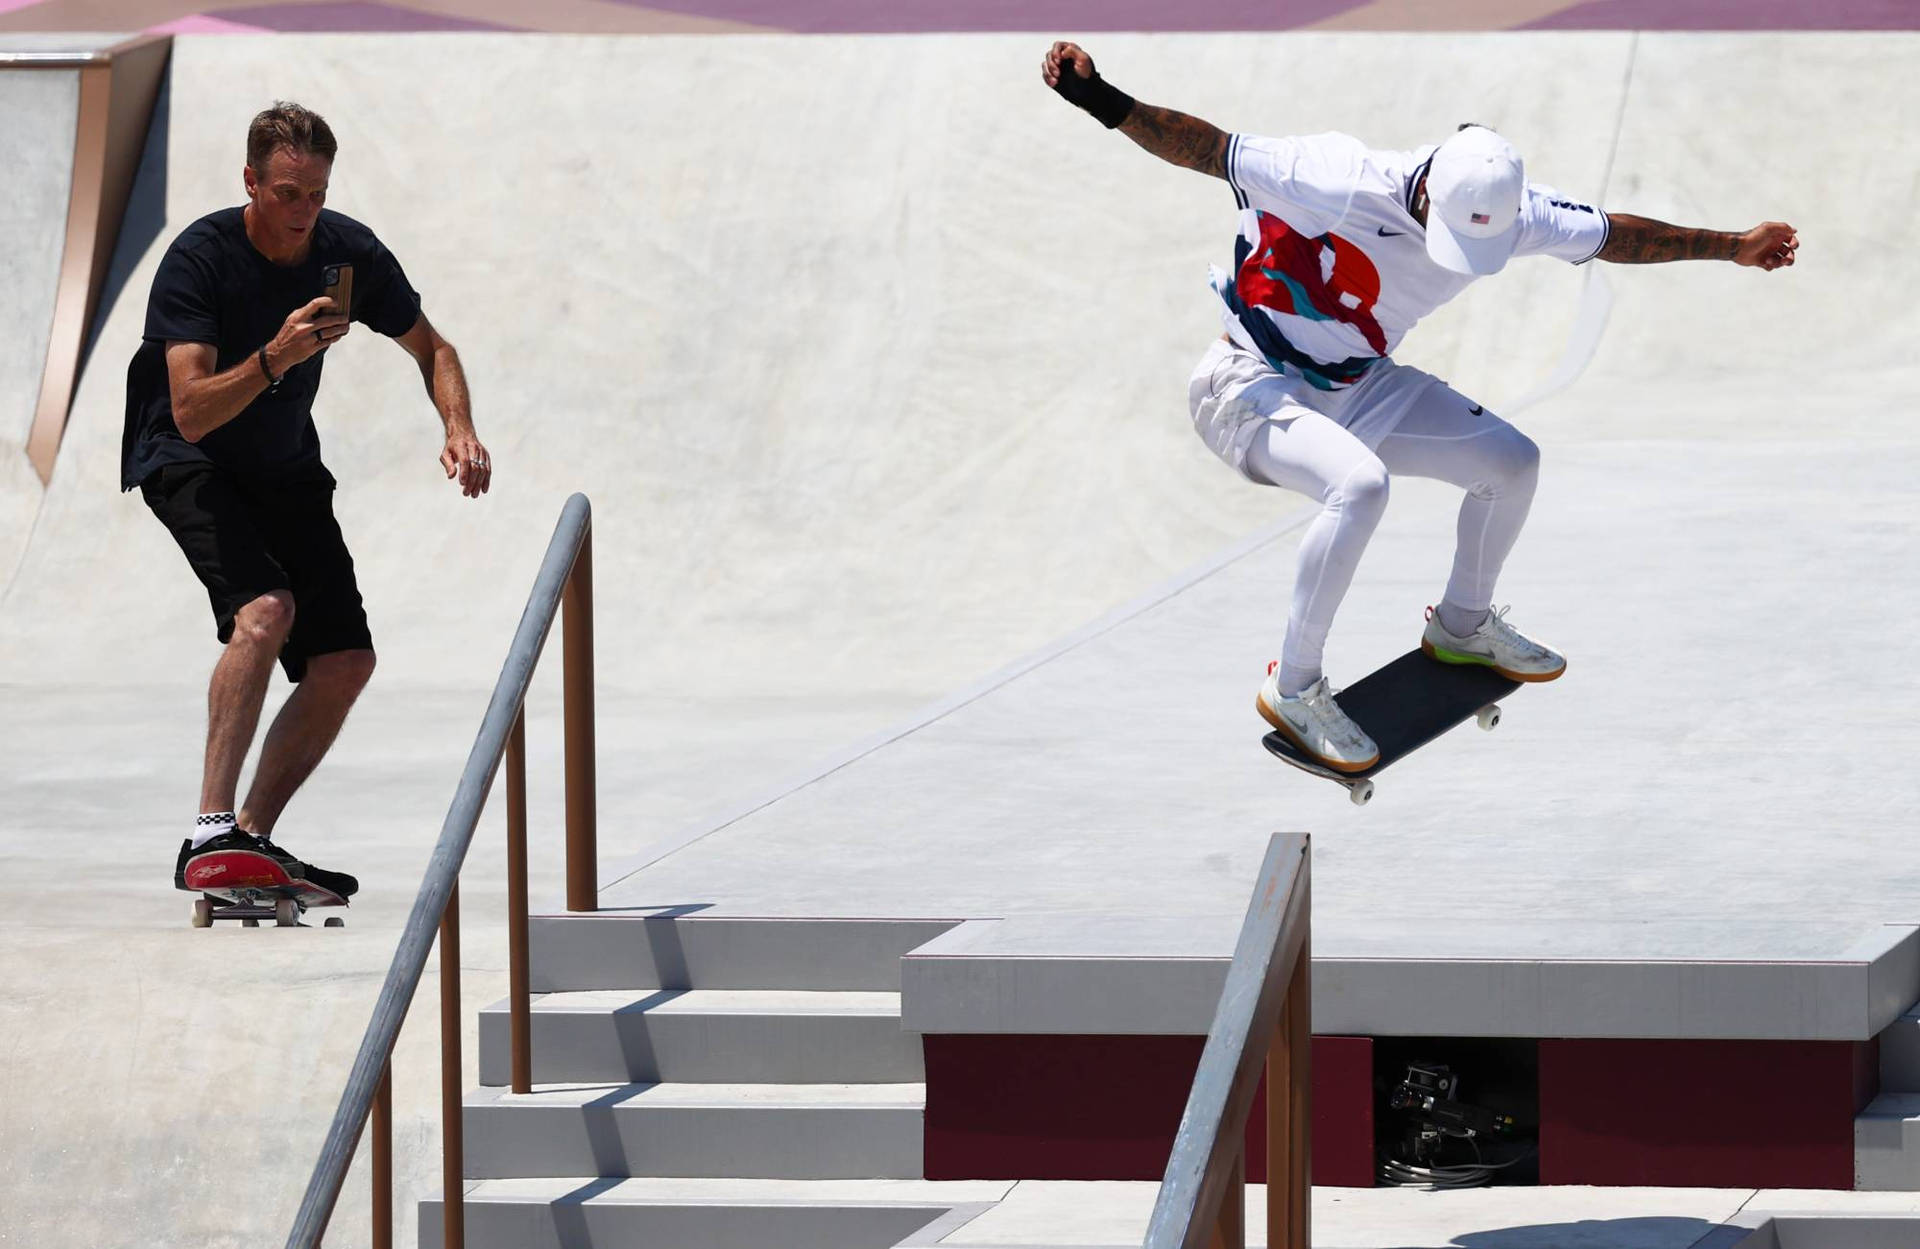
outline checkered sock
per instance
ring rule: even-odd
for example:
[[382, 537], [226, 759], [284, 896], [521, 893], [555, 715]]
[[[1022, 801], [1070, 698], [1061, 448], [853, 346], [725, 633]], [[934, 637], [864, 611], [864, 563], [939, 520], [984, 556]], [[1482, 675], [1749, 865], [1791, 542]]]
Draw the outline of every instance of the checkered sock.
[[211, 839], [233, 831], [236, 826], [235, 813], [231, 811], [204, 813], [197, 816], [191, 838], [192, 848], [197, 849]]

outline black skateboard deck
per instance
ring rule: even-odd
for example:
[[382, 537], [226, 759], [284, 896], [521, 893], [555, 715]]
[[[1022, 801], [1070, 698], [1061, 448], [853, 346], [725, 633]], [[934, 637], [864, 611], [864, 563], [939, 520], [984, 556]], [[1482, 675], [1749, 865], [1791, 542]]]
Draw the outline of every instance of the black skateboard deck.
[[[347, 900], [331, 890], [304, 879], [293, 877], [271, 856], [248, 850], [228, 850], [199, 855], [190, 861], [185, 874], [187, 887], [204, 895], [193, 904], [192, 926], [209, 927], [216, 920], [238, 920], [248, 927], [256, 927], [262, 919], [273, 920], [277, 926], [293, 926], [310, 906], [347, 906]], [[327, 927], [341, 927], [345, 922], [337, 917], [327, 919]]]
[[1499, 701], [1521, 685], [1483, 665], [1444, 664], [1416, 649], [1401, 656], [1336, 695], [1337, 704], [1377, 743], [1381, 757], [1363, 772], [1345, 773], [1329, 768], [1277, 731], [1268, 732], [1261, 741], [1268, 751], [1298, 769], [1345, 785], [1354, 804], [1365, 804], [1373, 796], [1373, 776], [1469, 718], [1477, 718], [1482, 728], [1491, 730], [1500, 721]]

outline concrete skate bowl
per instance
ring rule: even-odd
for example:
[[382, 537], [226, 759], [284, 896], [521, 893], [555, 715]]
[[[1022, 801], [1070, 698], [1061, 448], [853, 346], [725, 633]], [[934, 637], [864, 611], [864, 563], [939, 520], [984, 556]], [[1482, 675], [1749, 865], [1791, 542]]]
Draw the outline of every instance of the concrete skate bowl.
[[[1037, 82], [1035, 40], [489, 39], [425, 36], [404, 43], [357, 37], [304, 38], [298, 67], [249, 38], [180, 40], [174, 57], [164, 236], [237, 195], [236, 138], [257, 103], [276, 94], [324, 102], [344, 142], [330, 201], [386, 236], [473, 375], [481, 426], [502, 465], [493, 497], [464, 511], [435, 474], [433, 424], [405, 356], [363, 334], [335, 349], [319, 419], [349, 536], [407, 529], [412, 542], [355, 542], [387, 669], [417, 681], [459, 680], [472, 660], [445, 639], [509, 621], [513, 606], [490, 592], [505, 569], [529, 567], [564, 489], [578, 485], [599, 503], [607, 610], [628, 623], [606, 679], [676, 689], [753, 688], [772, 669], [785, 689], [836, 689], [925, 670], [939, 689], [1043, 640], [1293, 505], [1230, 487], [1184, 427], [1184, 378], [1217, 324], [1203, 265], [1226, 254], [1232, 225], [1218, 183], [1154, 164], [1051, 98]], [[1568, 188], [1597, 188], [1604, 176], [1628, 39], [1500, 36], [1526, 74], [1490, 101], [1435, 59], [1444, 39], [1313, 37], [1305, 73], [1277, 86], [1235, 39], [1111, 37], [1102, 50], [1138, 87], [1247, 129], [1344, 126], [1406, 145], [1490, 106]], [[118, 682], [163, 673], [204, 625], [201, 598], [143, 508], [113, 492], [123, 381], [159, 246], [149, 247], [103, 325], [34, 548], [8, 592], [9, 676], [46, 673], [49, 656], [86, 652], [89, 679]], [[1537, 263], [1509, 278], [1506, 299], [1472, 298], [1421, 334], [1412, 355], [1498, 403], [1550, 373], [1577, 310], [1578, 271]], [[57, 611], [78, 580], [89, 584], [95, 620], [140, 615], [151, 627], [97, 648]], [[1353, 113], [1332, 89], [1360, 53], [1397, 81], [1394, 101]], [[435, 117], [444, 137], [424, 151], [386, 124], [390, 117]], [[538, 105], [499, 90], [551, 74], [569, 85]], [[860, 72], [881, 46], [896, 69], [883, 81]], [[862, 623], [819, 611], [826, 586]]]
[[[138, 1223], [159, 1243], [250, 1244], [283, 1232], [536, 559], [566, 491], [594, 498], [602, 647], [604, 848], [611, 855], [1027, 651], [1298, 507], [1298, 500], [1239, 487], [1186, 430], [1186, 372], [1218, 325], [1203, 273], [1231, 244], [1230, 201], [1218, 183], [1162, 167], [1043, 92], [1034, 68], [1045, 37], [668, 39], [316, 36], [177, 40], [166, 114], [165, 226], [104, 318], [36, 528], [0, 604], [9, 786], [33, 835], [83, 836], [113, 866], [94, 922], [76, 931], [53, 856], [22, 851], [3, 914], [15, 949], [0, 989], [14, 1045], [0, 1126], [12, 1140], [0, 1217], [6, 1239], [105, 1244]], [[379, 230], [466, 361], [499, 483], [483, 504], [462, 502], [439, 475], [434, 421], [405, 356], [360, 329], [332, 357], [318, 417], [383, 657], [374, 691], [297, 810], [306, 829], [370, 879], [344, 940], [329, 948], [216, 945], [184, 930], [184, 907], [159, 884], [191, 788], [209, 643], [205, 603], [159, 526], [116, 487], [123, 379], [163, 244], [199, 214], [236, 201], [245, 120], [275, 96], [324, 111], [342, 138], [331, 204]], [[1239, 129], [1288, 133], [1340, 127], [1387, 146], [1433, 141], [1465, 119], [1501, 126], [1527, 151], [1535, 176], [1614, 207], [1732, 227], [1782, 215], [1806, 233], [1802, 265], [1773, 283], [1703, 267], [1621, 277], [1589, 377], [1538, 415], [1566, 437], [1594, 436], [1591, 411], [1629, 422], [1646, 387], [1697, 384], [1705, 356], [1740, 374], [1811, 357], [1796, 341], [1884, 361], [1913, 337], [1904, 261], [1876, 243], [1907, 183], [1867, 160], [1838, 188], [1804, 174], [1875, 140], [1837, 109], [1870, 94], [1885, 118], [1912, 114], [1911, 39], [1604, 35], [1103, 37], [1095, 52], [1126, 88]], [[1538, 391], [1577, 347], [1588, 273], [1537, 260], [1478, 288], [1416, 333], [1405, 354], [1497, 408]], [[430, 1025], [407, 1032], [395, 1069], [402, 1209], [437, 1182]], [[476, 959], [499, 913], [497, 861], [481, 856], [467, 890]], [[241, 1211], [202, 1202], [239, 1157], [263, 1199]], [[1767, 112], [1786, 80], [1801, 106], [1760, 141], [1719, 138]], [[143, 1178], [103, 1182], [98, 1159], [168, 1158]], [[364, 1227], [366, 1184], [353, 1178], [337, 1226]], [[472, 971], [468, 1002], [490, 1000], [498, 973]], [[555, 736], [535, 703], [535, 744]]]

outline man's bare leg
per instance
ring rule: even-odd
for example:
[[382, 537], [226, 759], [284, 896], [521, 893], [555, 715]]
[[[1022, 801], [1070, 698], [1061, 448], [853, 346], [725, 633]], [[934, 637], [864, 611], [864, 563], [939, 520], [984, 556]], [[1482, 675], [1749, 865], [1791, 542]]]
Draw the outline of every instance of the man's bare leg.
[[277, 590], [252, 600], [236, 611], [233, 630], [210, 681], [208, 730], [200, 807], [201, 812], [233, 811], [240, 770], [254, 736], [274, 663], [293, 623], [294, 603], [290, 594]]
[[374, 671], [375, 656], [372, 650], [349, 650], [315, 656], [308, 660], [305, 676], [280, 710], [268, 732], [245, 804], [236, 814], [239, 827], [262, 836], [270, 835], [284, 808], [327, 753], [350, 710]]

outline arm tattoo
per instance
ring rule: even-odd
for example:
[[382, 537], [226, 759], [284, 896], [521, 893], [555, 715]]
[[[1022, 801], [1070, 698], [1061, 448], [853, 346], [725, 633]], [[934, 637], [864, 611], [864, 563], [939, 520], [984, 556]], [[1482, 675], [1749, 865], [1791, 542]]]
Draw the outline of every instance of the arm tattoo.
[[1228, 135], [1207, 122], [1174, 110], [1138, 102], [1119, 129], [1142, 148], [1168, 162], [1221, 178], [1226, 178], [1225, 159]]
[[1625, 214], [1611, 213], [1608, 217], [1610, 229], [1609, 236], [1597, 258], [1616, 263], [1658, 263], [1681, 260], [1733, 260], [1739, 245], [1740, 234], [1676, 226], [1654, 220]]

